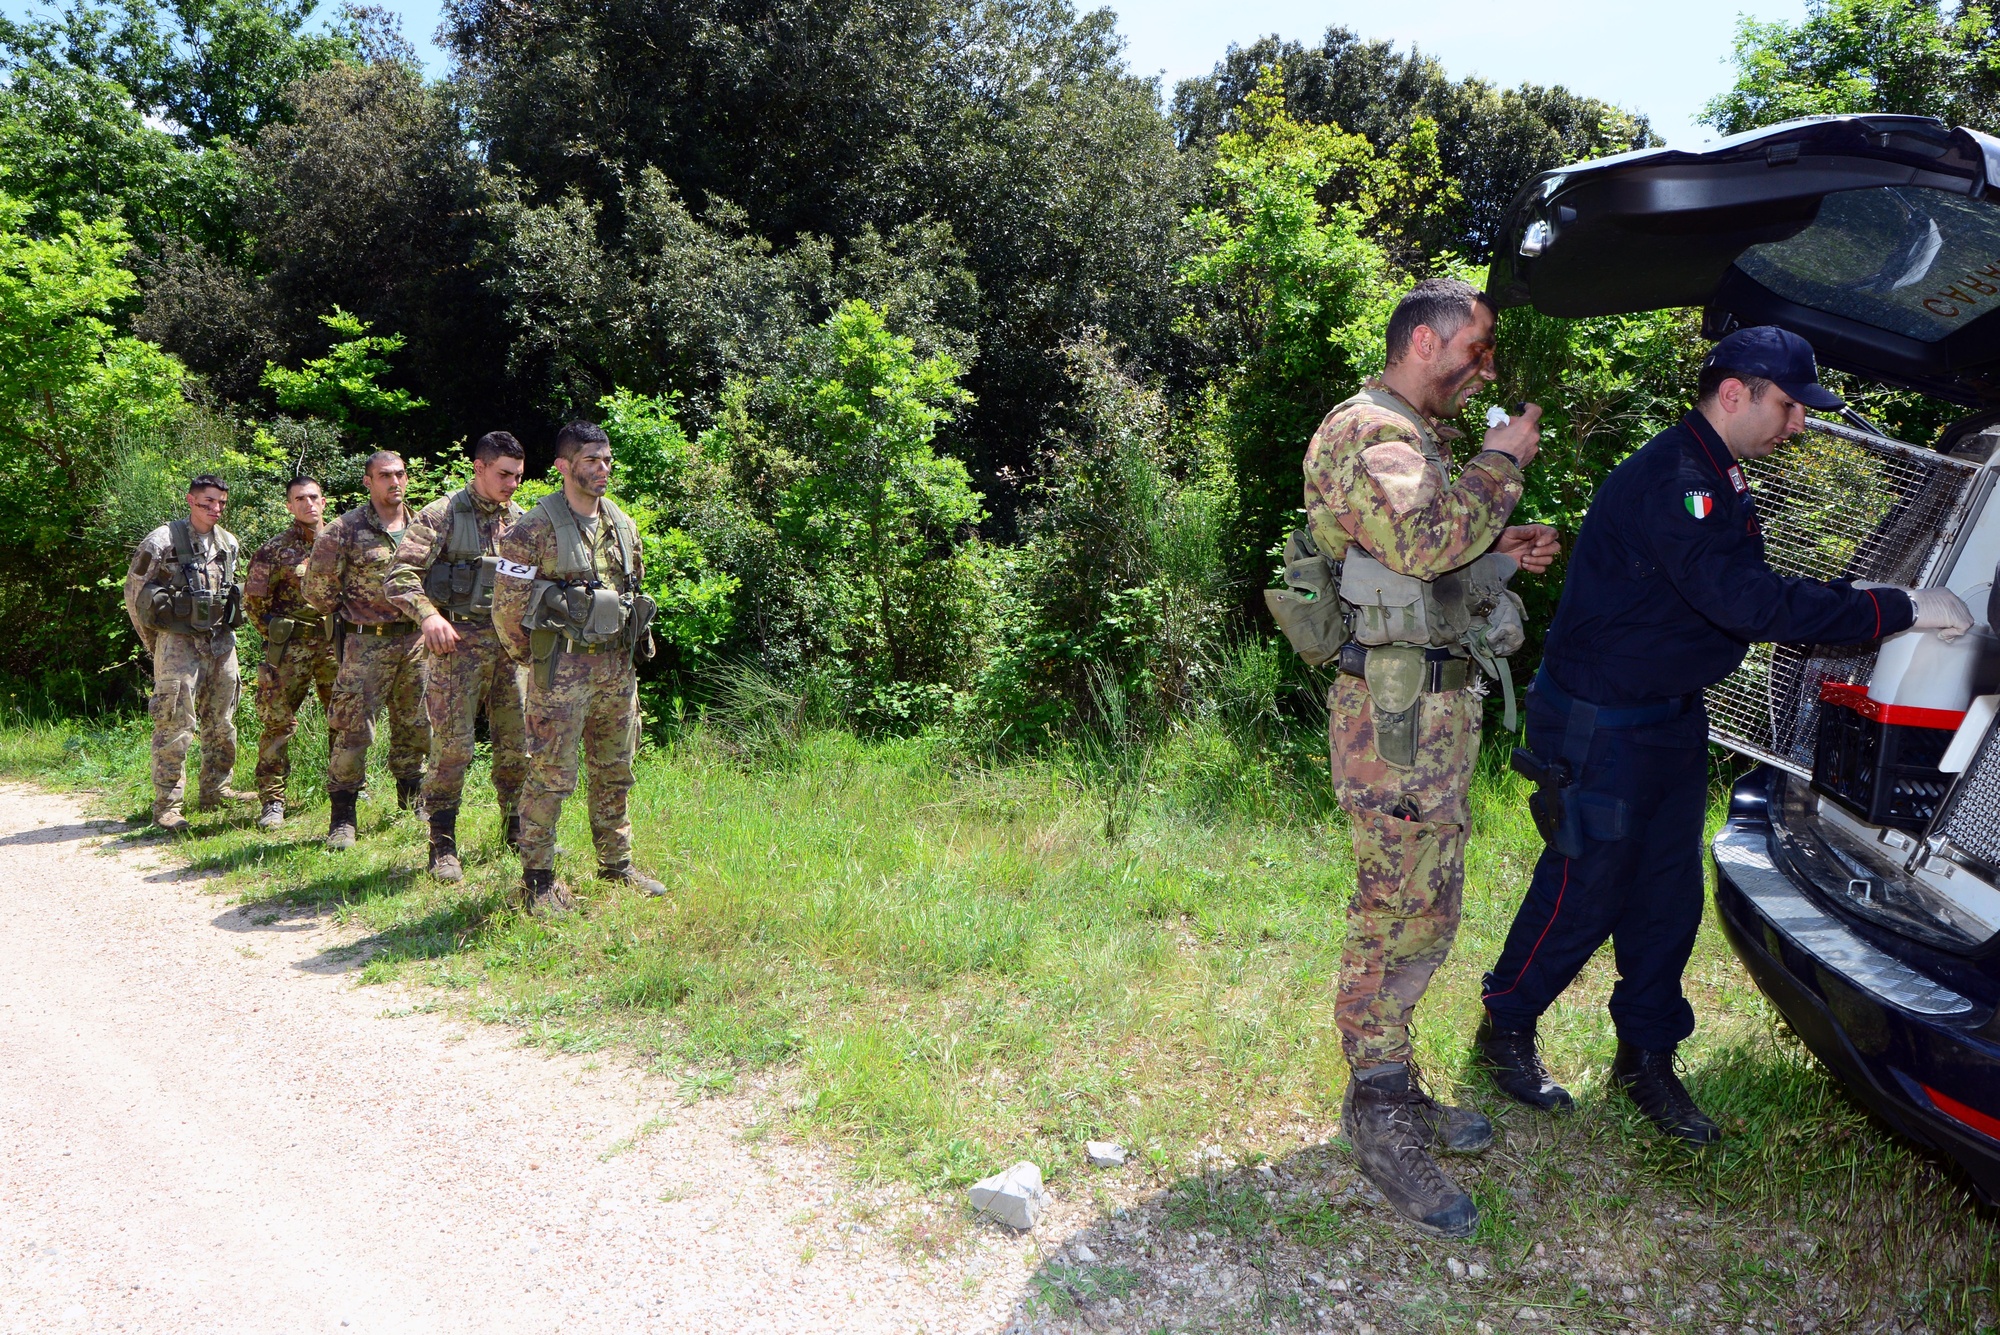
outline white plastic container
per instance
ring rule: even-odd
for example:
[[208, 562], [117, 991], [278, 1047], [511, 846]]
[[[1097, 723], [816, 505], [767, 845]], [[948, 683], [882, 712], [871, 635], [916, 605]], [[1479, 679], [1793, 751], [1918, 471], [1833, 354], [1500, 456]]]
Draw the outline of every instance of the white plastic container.
[[1980, 625], [1948, 644], [1932, 632], [1908, 631], [1883, 639], [1868, 689], [1868, 698], [1882, 704], [1964, 712], [1976, 696], [2000, 692], [2000, 638], [1987, 626]]

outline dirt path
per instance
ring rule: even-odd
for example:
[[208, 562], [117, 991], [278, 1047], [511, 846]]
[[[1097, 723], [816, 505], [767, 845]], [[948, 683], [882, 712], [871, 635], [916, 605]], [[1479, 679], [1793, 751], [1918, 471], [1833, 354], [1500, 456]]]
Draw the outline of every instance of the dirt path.
[[1035, 1242], [991, 1236], [939, 1263], [910, 1258], [876, 1231], [854, 1232], [859, 1202], [835, 1163], [813, 1149], [742, 1135], [759, 1114], [755, 1094], [682, 1106], [669, 1087], [617, 1065], [523, 1050], [508, 1029], [466, 1025], [415, 1009], [421, 999], [390, 987], [356, 988], [340, 934], [318, 921], [247, 913], [180, 877], [161, 848], [111, 846], [75, 800], [0, 786], [0, 1329], [8, 1332], [767, 1331], [998, 1331], [1016, 1319]]

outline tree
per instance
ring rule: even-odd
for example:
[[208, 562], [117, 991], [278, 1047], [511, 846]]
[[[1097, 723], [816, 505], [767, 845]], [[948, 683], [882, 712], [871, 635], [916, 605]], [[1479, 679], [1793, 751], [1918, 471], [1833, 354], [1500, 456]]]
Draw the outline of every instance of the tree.
[[1315, 48], [1273, 36], [1230, 50], [1209, 77], [1183, 81], [1174, 92], [1173, 119], [1181, 143], [1191, 147], [1209, 143], [1239, 124], [1249, 96], [1270, 69], [1281, 73], [1286, 111], [1300, 122], [1333, 126], [1360, 135], [1385, 154], [1426, 119], [1434, 125], [1442, 178], [1456, 183], [1462, 197], [1421, 232], [1400, 259], [1452, 255], [1483, 261], [1514, 194], [1538, 172], [1569, 162], [1648, 146], [1655, 142], [1645, 117], [1557, 87], [1499, 90], [1479, 79], [1452, 80], [1438, 61], [1415, 50], [1402, 55], [1387, 41], [1366, 41], [1344, 27], [1331, 27]]
[[2000, 27], [1991, 4], [1965, 3], [1949, 7], [1934, 0], [1822, 0], [1802, 22], [1740, 20], [1735, 45], [1736, 82], [1730, 91], [1707, 103], [1702, 120], [1728, 135], [1807, 115], [1882, 112], [1933, 116], [1990, 132], [2000, 131]]
[[371, 336], [369, 324], [335, 306], [333, 312], [320, 318], [340, 338], [325, 356], [308, 360], [296, 372], [267, 362], [262, 379], [281, 409], [307, 414], [335, 424], [345, 434], [359, 432], [364, 439], [375, 434], [362, 422], [380, 423], [428, 406], [424, 400], [402, 390], [383, 388], [378, 381], [391, 370], [386, 357], [404, 348], [406, 341], [401, 335]]

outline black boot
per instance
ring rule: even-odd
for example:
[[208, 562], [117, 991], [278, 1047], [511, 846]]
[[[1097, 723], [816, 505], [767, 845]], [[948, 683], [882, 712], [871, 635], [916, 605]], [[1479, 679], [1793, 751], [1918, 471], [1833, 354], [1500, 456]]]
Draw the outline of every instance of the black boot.
[[330, 812], [330, 825], [325, 847], [332, 851], [343, 851], [353, 847], [357, 836], [357, 810], [358, 792], [329, 792]]
[[1568, 1113], [1574, 1111], [1574, 1101], [1568, 1091], [1554, 1082], [1538, 1055], [1535, 1029], [1515, 1030], [1499, 1029], [1489, 1011], [1484, 1014], [1474, 1039], [1480, 1063], [1489, 1073], [1495, 1084], [1502, 1092], [1527, 1105], [1549, 1112]]
[[523, 905], [530, 913], [539, 916], [572, 912], [576, 905], [567, 888], [557, 879], [552, 869], [524, 869], [522, 891]]
[[1621, 1038], [1611, 1071], [1612, 1082], [1652, 1121], [1667, 1134], [1693, 1145], [1717, 1144], [1723, 1137], [1719, 1127], [1699, 1109], [1675, 1071], [1675, 1049], [1655, 1051], [1635, 1047]]
[[1432, 1149], [1458, 1153], [1480, 1153], [1490, 1146], [1494, 1137], [1493, 1126], [1487, 1118], [1475, 1110], [1441, 1103], [1430, 1094], [1420, 1071], [1413, 1062], [1409, 1065], [1413, 1112], [1419, 1124], [1428, 1134], [1428, 1144]]
[[1468, 1237], [1477, 1226], [1478, 1212], [1475, 1203], [1443, 1174], [1426, 1149], [1431, 1132], [1419, 1123], [1415, 1108], [1416, 1096], [1405, 1064], [1379, 1066], [1350, 1079], [1342, 1111], [1342, 1128], [1353, 1148], [1361, 1171], [1398, 1213], [1428, 1231], [1449, 1237]]
[[428, 871], [433, 877], [442, 882], [456, 883], [464, 878], [456, 847], [455, 828], [458, 813], [456, 808], [429, 813], [430, 842]]

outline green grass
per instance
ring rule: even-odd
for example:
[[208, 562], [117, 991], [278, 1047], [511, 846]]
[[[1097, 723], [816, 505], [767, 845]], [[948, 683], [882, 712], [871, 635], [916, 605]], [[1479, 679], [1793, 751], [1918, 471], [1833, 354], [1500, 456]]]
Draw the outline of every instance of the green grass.
[[[865, 742], [835, 731], [757, 742], [698, 728], [644, 757], [632, 805], [638, 860], [671, 887], [666, 900], [647, 900], [594, 883], [581, 803], [572, 803], [560, 835], [585, 912], [548, 923], [520, 915], [481, 770], [465, 805], [466, 884], [443, 888], [424, 877], [421, 830], [379, 802], [364, 804], [360, 848], [340, 858], [322, 852], [323, 805], [272, 837], [204, 816], [186, 853], [238, 898], [319, 906], [358, 930], [361, 979], [432, 986], [449, 1008], [518, 1027], [527, 1041], [569, 1051], [609, 1049], [674, 1076], [686, 1099], [730, 1092], [742, 1072], [782, 1069], [795, 1131], [841, 1144], [861, 1174], [942, 1192], [1026, 1156], [1061, 1189], [1088, 1190], [1082, 1141], [1119, 1139], [1161, 1190], [1167, 1228], [1272, 1245], [1442, 1260], [1331, 1199], [1266, 1195], [1249, 1169], [1260, 1156], [1316, 1163], [1345, 1079], [1330, 1003], [1353, 867], [1338, 813], [1284, 761], [1201, 727], [1166, 740], [1149, 757], [1121, 839], [1106, 840], [1106, 808], [1070, 762], [984, 766], [933, 740]], [[1503, 1114], [1504, 1145], [1463, 1173], [1486, 1215], [1477, 1244], [1501, 1278], [1490, 1302], [1409, 1308], [1407, 1323], [1471, 1329], [1469, 1312], [1510, 1321], [1516, 1305], [1597, 1313], [1574, 1286], [1589, 1268], [1663, 1275], [1642, 1304], [1661, 1325], [1704, 1330], [1776, 1313], [1825, 1328], [1983, 1329], [1995, 1326], [1996, 1227], [1958, 1176], [1893, 1136], [1846, 1100], [1771, 1013], [1708, 919], [1688, 976], [1701, 1028], [1684, 1050], [1692, 1087], [1730, 1134], [1722, 1150], [1694, 1156], [1661, 1142], [1603, 1088], [1614, 1039], [1603, 1005], [1613, 974], [1601, 957], [1544, 1022], [1545, 1054], [1583, 1109], [1560, 1123], [1497, 1104], [1465, 1060], [1479, 990], [1539, 848], [1520, 781], [1490, 763], [1477, 778], [1464, 927], [1420, 1014], [1419, 1054], [1432, 1078]], [[0, 728], [0, 770], [95, 791], [115, 814], [145, 818], [144, 722]], [[1039, 1302], [1053, 1313], [1129, 1285], [1116, 1268], [1098, 1279], [1056, 1267], [1038, 1277]], [[309, 720], [305, 748], [325, 745]]]

